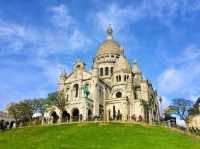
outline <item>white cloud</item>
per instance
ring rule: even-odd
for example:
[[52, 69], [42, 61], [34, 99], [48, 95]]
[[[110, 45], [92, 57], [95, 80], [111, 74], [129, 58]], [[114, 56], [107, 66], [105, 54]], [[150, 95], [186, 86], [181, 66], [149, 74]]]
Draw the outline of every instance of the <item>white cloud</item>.
[[70, 37], [69, 38], [67, 43], [70, 48], [73, 49], [85, 50], [86, 46], [85, 48], [84, 46], [91, 44], [91, 40], [88, 38], [78, 30], [74, 30], [74, 31]]
[[24, 44], [31, 43], [35, 43], [37, 40], [38, 33], [36, 32], [32, 29], [28, 27], [26, 27], [22, 25], [10, 22], [8, 22], [0, 20], [0, 43], [1, 47], [2, 47], [6, 46], [10, 48], [14, 51], [16, 51], [21, 49], [26, 45]]
[[62, 5], [55, 6], [51, 8], [51, 10], [53, 13], [52, 19], [51, 20], [53, 24], [57, 26], [66, 28], [70, 26], [75, 24], [75, 21], [71, 15], [70, 17], [69, 11], [67, 7], [65, 5], [61, 4]]
[[140, 15], [141, 15], [138, 10], [132, 7], [125, 7], [123, 8], [118, 5], [119, 4], [114, 3], [108, 6], [104, 9], [96, 13], [96, 18], [98, 19], [95, 19], [97, 25], [104, 30], [107, 28], [108, 24], [112, 24], [112, 26], [116, 32], [120, 31], [121, 29], [126, 27], [131, 21], [133, 21], [137, 20]]
[[[0, 18], [0, 54], [1, 58], [8, 57], [0, 61], [2, 68], [1, 78], [5, 78], [1, 81], [1, 90], [0, 98], [10, 101], [17, 100], [25, 98], [30, 98], [44, 96], [57, 86], [58, 81], [58, 77], [61, 71], [65, 69], [68, 73], [70, 69], [69, 63], [63, 64], [61, 60], [51, 59], [51, 56], [55, 56], [62, 55], [66, 56], [66, 62], [69, 58], [68, 55], [72, 55], [76, 52], [86, 50], [91, 41], [80, 29], [74, 18], [70, 14], [65, 5], [59, 5], [48, 9], [53, 13], [50, 19], [51, 24], [48, 24], [53, 27], [51, 28], [39, 26], [33, 26], [29, 24], [23, 24], [2, 20]], [[9, 95], [5, 94], [6, 90], [12, 90], [12, 94]], [[25, 54], [28, 58], [22, 59], [22, 54]], [[17, 59], [21, 58], [21, 61], [17, 61]], [[12, 77], [12, 79], [9, 79], [9, 76]], [[8, 82], [3, 80], [10, 80]], [[5, 100], [4, 103], [8, 103]]]
[[197, 60], [200, 56], [200, 48], [198, 48], [194, 45], [192, 45], [188, 47], [183, 51], [183, 53], [181, 57], [183, 57], [181, 59], [186, 61], [187, 62], [191, 60], [194, 61], [192, 60]]
[[173, 94], [180, 97], [181, 96], [187, 98], [193, 99], [194, 101], [194, 98], [200, 95], [200, 84], [199, 80], [200, 72], [200, 61], [199, 63], [200, 55], [200, 49], [194, 46], [190, 46], [186, 48], [185, 48], [179, 56], [173, 59], [172, 58], [170, 63], [173, 64], [174, 62], [174, 66], [171, 66], [167, 68], [159, 75], [158, 80], [158, 88], [161, 93], [167, 96], [168, 95]]
[[135, 4], [130, 5], [126, 6], [122, 6], [117, 3], [113, 3], [108, 5], [107, 6], [96, 13], [96, 18], [98, 19], [94, 19], [95, 23], [101, 27], [104, 31], [108, 24], [112, 24], [114, 29], [117, 31], [126, 29], [126, 28], [142, 19], [157, 19], [160, 23], [169, 27], [173, 26], [172, 25], [173, 19], [177, 17], [180, 13], [183, 17], [187, 17], [186, 14], [189, 11], [198, 11], [200, 8], [200, 4], [198, 0], [194, 0], [192, 3], [190, 0], [151, 0], [152, 1], [146, 0], [142, 0]]
[[181, 70], [177, 70], [174, 68], [169, 68], [167, 69], [160, 75], [158, 80], [159, 88], [162, 92], [170, 93], [176, 91], [177, 91], [183, 87], [185, 81], [184, 81], [187, 77]]
[[[24, 49], [27, 44], [29, 47], [25, 49], [32, 51], [36, 54], [40, 55], [43, 54], [47, 55], [53, 53], [63, 53], [70, 54], [74, 52], [79, 51], [86, 50], [87, 46], [91, 44], [91, 40], [80, 30], [78, 23], [76, 23], [75, 19], [70, 15], [69, 11], [65, 5], [60, 5], [49, 8], [53, 15], [49, 18], [52, 23], [50, 25], [55, 25], [55, 27], [51, 29], [45, 27], [39, 26], [39, 27], [28, 25], [23, 25], [11, 22], [5, 21], [0, 20], [0, 44], [2, 48], [1, 53], [4, 47], [9, 47], [10, 53], [14, 52], [18, 52]], [[7, 52], [9, 51], [4, 51]]]
[[51, 62], [50, 60], [43, 58], [40, 57], [35, 59], [34, 63], [36, 63], [37, 67], [40, 68], [41, 68], [41, 75], [43, 75], [47, 78], [46, 79], [48, 82], [45, 83], [56, 85], [57, 81], [58, 83], [58, 78], [61, 72], [65, 70], [67, 72], [69, 72], [70, 68], [69, 70], [70, 67], [58, 62]]
[[0, 20], [0, 27], [1, 25], [0, 32], [0, 37], [6, 37], [8, 38], [12, 36], [15, 36], [21, 38], [19, 37], [24, 37], [25, 33], [24, 32], [24, 27], [16, 24], [8, 24]]

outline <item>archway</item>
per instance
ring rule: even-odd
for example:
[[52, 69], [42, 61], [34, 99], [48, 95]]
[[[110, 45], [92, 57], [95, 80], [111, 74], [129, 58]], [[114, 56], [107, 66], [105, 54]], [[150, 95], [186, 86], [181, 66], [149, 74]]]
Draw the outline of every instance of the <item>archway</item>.
[[89, 108], [88, 110], [88, 121], [91, 121], [92, 119], [92, 112]]
[[67, 122], [68, 121], [69, 123], [70, 119], [70, 115], [67, 111], [63, 111], [62, 116], [62, 120], [63, 122]]
[[79, 121], [79, 110], [76, 108], [75, 107], [72, 111], [72, 121]]
[[51, 115], [53, 118], [52, 122], [55, 123], [58, 121], [59, 117], [54, 110], [51, 114]]

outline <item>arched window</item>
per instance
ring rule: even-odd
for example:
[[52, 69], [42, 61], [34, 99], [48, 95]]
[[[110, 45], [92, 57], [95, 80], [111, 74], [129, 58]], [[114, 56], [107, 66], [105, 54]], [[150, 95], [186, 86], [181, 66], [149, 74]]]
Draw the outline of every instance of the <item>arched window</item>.
[[124, 80], [126, 83], [126, 79], [127, 79], [125, 74], [124, 76]]
[[99, 87], [99, 95], [101, 98], [102, 94], [101, 87]]
[[129, 77], [127, 74], [127, 79], [128, 81]]
[[116, 82], [118, 82], [118, 76], [116, 76]]
[[114, 105], [113, 107], [113, 117], [114, 121], [116, 117], [116, 110]]
[[100, 76], [103, 76], [103, 68], [100, 68]]
[[119, 74], [119, 82], [121, 82], [121, 76]]
[[121, 98], [122, 97], [122, 93], [121, 92], [117, 92], [116, 94], [116, 98]]
[[113, 73], [113, 67], [111, 67], [111, 76]]
[[109, 68], [107, 66], [105, 69], [105, 75], [109, 75]]
[[77, 97], [78, 97], [78, 92], [79, 88], [78, 84], [75, 84], [73, 88], [74, 88], [74, 92], [75, 92], [74, 96]]
[[67, 93], [66, 101], [68, 101], [69, 95]]

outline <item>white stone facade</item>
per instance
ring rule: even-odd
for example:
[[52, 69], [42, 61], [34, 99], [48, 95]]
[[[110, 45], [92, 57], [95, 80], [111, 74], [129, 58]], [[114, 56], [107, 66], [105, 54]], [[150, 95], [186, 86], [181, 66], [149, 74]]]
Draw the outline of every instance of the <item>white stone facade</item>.
[[[142, 74], [136, 61], [134, 62], [133, 66], [130, 65], [124, 55], [124, 49], [122, 49], [118, 43], [113, 40], [112, 33], [112, 28], [109, 26], [107, 30], [107, 38], [100, 46], [97, 50], [96, 54], [93, 60], [92, 70], [89, 72], [85, 70], [84, 63], [79, 60], [76, 61], [70, 74], [62, 73], [59, 78], [59, 84], [58, 91], [64, 90], [66, 99], [68, 102], [65, 113], [68, 115], [68, 120], [73, 121], [82, 121], [93, 120], [97, 118], [101, 120], [130, 120], [143, 121], [149, 123], [159, 122], [159, 104], [157, 98], [157, 92], [154, 90], [150, 81], [143, 79]], [[49, 111], [44, 115], [48, 118], [52, 117], [52, 112], [55, 111], [60, 118], [62, 115], [56, 107], [49, 109]], [[88, 98], [84, 96], [82, 87], [87, 83], [90, 93]]]
[[[192, 128], [196, 128], [200, 129], [200, 114], [198, 114], [190, 116], [189, 127]], [[199, 112], [200, 110], [200, 102], [199, 104]]]
[[189, 127], [192, 128], [196, 128], [200, 129], [200, 114], [194, 116], [193, 117], [192, 115], [191, 120], [189, 124]]

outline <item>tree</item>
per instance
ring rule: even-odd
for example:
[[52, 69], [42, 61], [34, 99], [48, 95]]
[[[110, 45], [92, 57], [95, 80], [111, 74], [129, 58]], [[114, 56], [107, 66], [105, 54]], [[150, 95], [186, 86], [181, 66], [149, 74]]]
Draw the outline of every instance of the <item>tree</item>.
[[53, 93], [49, 93], [47, 99], [47, 103], [50, 105], [54, 104], [54, 102], [56, 99], [58, 92], [51, 92]]
[[32, 118], [34, 111], [32, 104], [32, 101], [30, 100], [24, 100], [22, 101], [21, 101], [18, 103], [11, 104], [8, 109], [8, 114], [12, 116], [16, 121], [19, 121], [23, 123], [23, 124], [27, 122], [29, 122], [33, 119]]
[[27, 121], [31, 121], [32, 119], [32, 118], [34, 111], [32, 104], [32, 102], [29, 98], [29, 100], [24, 100], [20, 102], [19, 101], [18, 108], [18, 109], [20, 113], [20, 119], [25, 122]]
[[[62, 90], [63, 91], [55, 92], [49, 94], [47, 99], [49, 104], [52, 105], [56, 106], [61, 112], [62, 114], [63, 112], [64, 111], [66, 106], [68, 103], [65, 97], [64, 91]], [[60, 114], [60, 118], [62, 117]]]
[[191, 107], [192, 106], [192, 102], [193, 101], [182, 98], [174, 98], [176, 99], [172, 99], [172, 103], [168, 108], [168, 113], [177, 115], [180, 119], [180, 120], [184, 120], [187, 127], [188, 125], [188, 111]]
[[19, 120], [18, 104], [17, 103], [11, 103], [11, 104], [8, 108], [8, 114], [14, 118], [16, 122], [17, 121]]
[[47, 104], [47, 100], [42, 98], [37, 98], [39, 99], [33, 99], [32, 101], [32, 105], [34, 113], [38, 113], [42, 115], [40, 116], [44, 116], [45, 110], [46, 112]]
[[200, 105], [200, 96], [195, 103], [192, 108], [189, 109], [189, 115], [193, 115], [198, 114], [200, 113], [199, 105], [200, 107], [199, 103]]

